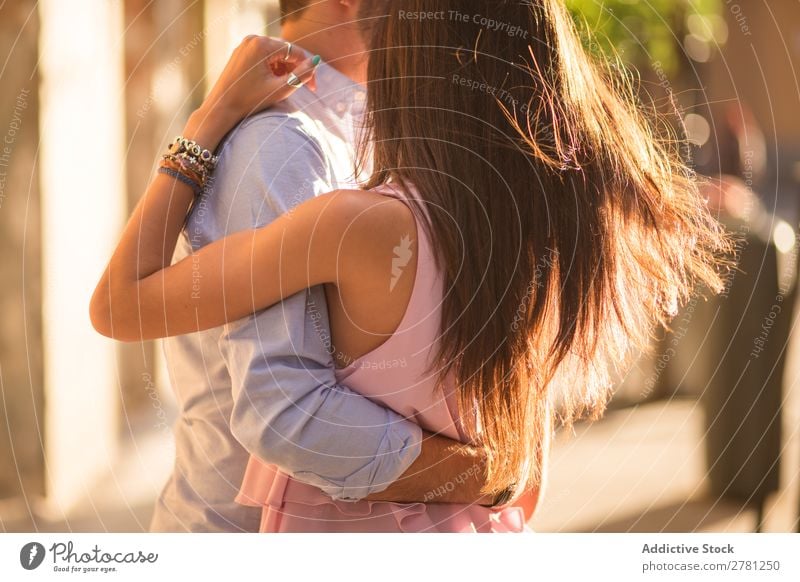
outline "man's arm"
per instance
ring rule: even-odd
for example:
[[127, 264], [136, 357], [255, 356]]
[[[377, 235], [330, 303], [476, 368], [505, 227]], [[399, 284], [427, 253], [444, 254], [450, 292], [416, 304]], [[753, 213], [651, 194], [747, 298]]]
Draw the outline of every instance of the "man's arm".
[[488, 505], [492, 504], [492, 496], [482, 494], [481, 490], [485, 482], [486, 455], [482, 450], [445, 437], [425, 432], [420, 454], [402, 475], [386, 489], [370, 495], [366, 498], [373, 501], [451, 503], [478, 503]]
[[[236, 438], [251, 453], [307, 483], [317, 486], [335, 499], [373, 499], [403, 501], [470, 502], [478, 500], [483, 479], [482, 462], [476, 467], [480, 452], [443, 437], [423, 434], [419, 427], [399, 415], [336, 383], [330, 348], [330, 335], [324, 291], [319, 287], [292, 296], [275, 307], [227, 325], [220, 346], [232, 378], [234, 405], [230, 428]], [[293, 119], [267, 115], [253, 118], [238, 128], [224, 150], [215, 177], [213, 196], [231, 199], [221, 206], [229, 208], [226, 226], [228, 232], [264, 225], [308, 198], [335, 188], [320, 150]]]

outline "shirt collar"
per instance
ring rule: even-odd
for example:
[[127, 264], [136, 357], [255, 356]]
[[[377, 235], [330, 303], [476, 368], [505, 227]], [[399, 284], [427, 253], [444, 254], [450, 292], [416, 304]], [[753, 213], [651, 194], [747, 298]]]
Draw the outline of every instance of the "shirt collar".
[[313, 92], [306, 87], [300, 89], [291, 97], [297, 104], [303, 106], [311, 104], [322, 106], [340, 118], [349, 115], [359, 117], [363, 112], [366, 99], [366, 88], [348, 77], [329, 64], [323, 61], [318, 65], [316, 73], [317, 91]]

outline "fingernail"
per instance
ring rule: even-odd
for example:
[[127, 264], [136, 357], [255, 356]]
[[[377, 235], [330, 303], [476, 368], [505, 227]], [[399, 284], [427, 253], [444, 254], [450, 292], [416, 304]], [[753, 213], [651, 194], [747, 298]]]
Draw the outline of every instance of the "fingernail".
[[315, 55], [312, 60], [312, 65], [315, 66], [319, 65], [320, 61], [321, 63], [321, 59], [320, 55]]

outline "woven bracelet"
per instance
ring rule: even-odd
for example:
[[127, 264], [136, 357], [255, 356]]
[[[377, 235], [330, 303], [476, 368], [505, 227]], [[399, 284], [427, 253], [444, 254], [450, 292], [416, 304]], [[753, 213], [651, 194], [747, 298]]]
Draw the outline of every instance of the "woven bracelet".
[[196, 194], [198, 194], [202, 191], [202, 187], [197, 183], [183, 174], [174, 169], [163, 166], [158, 168], [158, 173], [164, 174], [170, 176], [187, 185], [191, 187]]

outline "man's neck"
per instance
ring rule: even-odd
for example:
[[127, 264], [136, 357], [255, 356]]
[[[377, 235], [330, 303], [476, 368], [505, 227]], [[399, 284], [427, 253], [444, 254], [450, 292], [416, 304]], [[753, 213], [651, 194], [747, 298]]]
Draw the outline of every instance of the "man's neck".
[[367, 54], [366, 47], [355, 24], [343, 24], [332, 26], [322, 26], [317, 22], [311, 22], [301, 18], [284, 24], [281, 35], [284, 39], [297, 45], [312, 54], [319, 54], [324, 61], [355, 82], [362, 84], [366, 84], [367, 60]]

